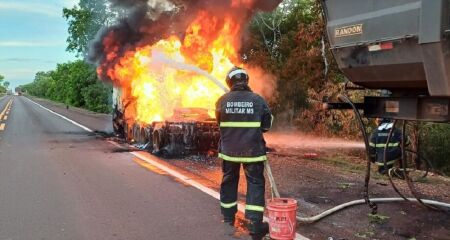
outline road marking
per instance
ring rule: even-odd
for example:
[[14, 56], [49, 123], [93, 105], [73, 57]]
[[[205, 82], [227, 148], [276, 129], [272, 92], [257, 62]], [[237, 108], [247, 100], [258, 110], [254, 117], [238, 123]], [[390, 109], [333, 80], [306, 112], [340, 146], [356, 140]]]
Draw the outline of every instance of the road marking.
[[32, 103], [49, 112], [60, 117], [61, 118], [79, 127], [88, 132], [94, 132], [94, 131], [87, 127], [79, 123], [64, 116], [49, 109], [45, 107], [40, 104], [35, 102], [32, 100], [28, 98], [25, 99], [29, 100]]
[[1, 123], [3, 124], [0, 124], [0, 131], [4, 131], [5, 129], [5, 123]]
[[[220, 193], [210, 188], [205, 186], [198, 182], [188, 177], [181, 173], [153, 160], [139, 152], [130, 152], [128, 153], [148, 163], [172, 176], [197, 189], [220, 201]], [[48, 111], [60, 117], [81, 128], [89, 132], [93, 132], [93, 130], [74, 121], [45, 107], [27, 98], [31, 102]], [[300, 234], [296, 233], [296, 237], [295, 240], [310, 240], [304, 236]], [[242, 203], [238, 203], [238, 210], [243, 213], [245, 212], [245, 207]], [[121, 147], [121, 145], [115, 142], [111, 141], [106, 141], [115, 146]], [[268, 221], [268, 217], [264, 217], [264, 221]]]
[[10, 109], [12, 105], [13, 99], [10, 99], [4, 109], [0, 114], [0, 120], [2, 120], [5, 115], [5, 114], [9, 114], [9, 109]]

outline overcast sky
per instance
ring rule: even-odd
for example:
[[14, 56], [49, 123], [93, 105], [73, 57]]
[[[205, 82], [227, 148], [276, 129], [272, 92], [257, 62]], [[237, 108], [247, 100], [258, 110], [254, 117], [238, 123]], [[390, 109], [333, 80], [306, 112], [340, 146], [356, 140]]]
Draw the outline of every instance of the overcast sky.
[[75, 59], [75, 55], [65, 52], [67, 35], [67, 23], [62, 17], [62, 7], [70, 7], [76, 4], [79, 0], [0, 0], [0, 75], [4, 75], [7, 81], [11, 82], [12, 89], [17, 86], [32, 81], [36, 72], [41, 71], [46, 71], [54, 69], [57, 63], [60, 63]]

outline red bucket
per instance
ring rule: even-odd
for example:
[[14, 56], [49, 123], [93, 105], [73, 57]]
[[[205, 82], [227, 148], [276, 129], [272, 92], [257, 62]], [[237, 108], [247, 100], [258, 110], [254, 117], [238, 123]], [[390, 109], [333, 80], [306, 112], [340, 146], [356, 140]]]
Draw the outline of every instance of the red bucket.
[[297, 205], [297, 201], [293, 199], [283, 198], [276, 198], [268, 201], [267, 206], [269, 222], [270, 230], [270, 238], [278, 240], [291, 240], [295, 238], [296, 232], [296, 225], [297, 221], [296, 219]]

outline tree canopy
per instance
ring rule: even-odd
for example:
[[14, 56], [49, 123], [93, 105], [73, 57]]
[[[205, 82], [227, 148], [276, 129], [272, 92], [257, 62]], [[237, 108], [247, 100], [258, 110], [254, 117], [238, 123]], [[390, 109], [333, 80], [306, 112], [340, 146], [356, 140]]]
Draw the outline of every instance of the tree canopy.
[[106, 86], [98, 80], [95, 68], [81, 60], [78, 61], [60, 64], [57, 66], [56, 70], [45, 72], [39, 72], [37, 73], [33, 82], [20, 87], [31, 95], [52, 100], [76, 107], [81, 107], [98, 112], [110, 112], [110, 87]]
[[78, 5], [71, 8], [63, 8], [63, 16], [67, 21], [69, 25], [68, 32], [69, 32], [67, 51], [76, 53], [79, 56], [83, 56], [87, 53], [90, 41], [94, 39], [96, 34], [103, 26], [107, 26], [110, 22], [113, 16], [113, 15], [108, 9], [107, 4], [107, 0], [80, 0]]
[[8, 87], [9, 87], [9, 82], [3, 80], [6, 78], [2, 75], [0, 75], [0, 94], [4, 93], [6, 92]]

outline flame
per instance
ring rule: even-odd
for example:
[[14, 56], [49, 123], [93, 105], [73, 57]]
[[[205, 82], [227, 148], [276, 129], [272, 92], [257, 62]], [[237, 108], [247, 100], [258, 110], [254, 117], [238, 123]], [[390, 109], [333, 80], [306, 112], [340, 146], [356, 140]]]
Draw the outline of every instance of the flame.
[[[200, 11], [196, 18], [187, 28], [183, 40], [174, 35], [150, 45], [144, 45], [133, 50], [125, 53], [107, 71], [108, 77], [113, 80], [114, 84], [122, 89], [122, 102], [132, 101], [132, 107], [128, 109], [125, 116], [142, 123], [150, 123], [169, 119], [177, 108], [202, 108], [207, 109], [210, 116], [214, 117], [215, 102], [225, 92], [213, 82], [206, 77], [193, 72], [178, 69], [164, 62], [161, 58], [179, 63], [197, 66], [225, 84], [226, 73], [235, 65], [240, 65], [238, 58], [239, 40], [241, 28], [239, 24], [233, 21], [232, 15], [221, 18], [211, 16], [207, 11]], [[107, 52], [106, 61], [110, 61], [118, 56], [118, 49], [114, 41], [114, 33], [111, 33], [104, 39], [103, 43]], [[99, 75], [103, 71], [99, 66]]]

